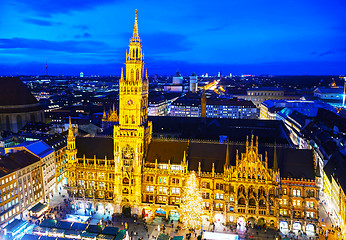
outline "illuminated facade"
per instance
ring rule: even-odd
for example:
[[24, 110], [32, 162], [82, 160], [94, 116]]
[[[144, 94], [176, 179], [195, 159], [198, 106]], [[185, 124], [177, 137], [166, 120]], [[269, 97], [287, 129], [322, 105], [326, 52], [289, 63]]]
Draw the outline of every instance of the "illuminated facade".
[[[295, 187], [300, 188], [302, 193], [309, 189], [314, 189], [314, 194], [311, 201], [315, 201], [317, 192], [312, 151], [270, 146], [259, 146], [258, 139], [253, 136], [244, 143], [224, 143], [208, 141], [152, 139], [152, 124], [147, 120], [148, 92], [148, 80], [144, 70], [143, 54], [139, 37], [136, 14], [135, 25], [126, 60], [126, 78], [121, 74], [119, 86], [119, 116], [118, 123], [114, 125], [113, 137], [76, 137], [70, 123], [67, 142], [68, 168], [68, 191], [76, 208], [93, 208], [99, 211], [130, 212], [143, 217], [160, 216], [172, 219], [179, 219], [180, 207], [185, 182], [189, 173], [195, 171], [203, 201], [203, 220], [227, 223], [256, 224], [279, 227], [281, 218], [281, 202], [287, 202], [292, 206], [296, 203]], [[299, 215], [295, 213], [295, 206], [287, 210], [285, 216], [290, 216], [290, 221], [283, 219], [290, 230], [295, 223], [300, 223], [303, 231], [307, 223], [307, 212], [304, 207]], [[297, 168], [294, 162], [307, 164], [302, 168]], [[317, 211], [318, 204], [314, 203], [312, 208]], [[281, 195], [282, 189], [287, 189], [286, 194]], [[306, 204], [302, 198], [301, 207]], [[301, 170], [310, 172], [304, 175]], [[204, 100], [204, 114], [206, 109]]]

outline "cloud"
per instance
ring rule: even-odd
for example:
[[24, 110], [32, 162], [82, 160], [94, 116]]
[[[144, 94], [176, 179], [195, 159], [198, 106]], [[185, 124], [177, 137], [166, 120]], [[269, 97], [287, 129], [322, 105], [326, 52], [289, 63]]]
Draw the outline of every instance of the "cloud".
[[335, 54], [335, 51], [325, 51], [327, 52], [323, 52], [318, 55], [318, 56], [322, 57], [323, 56]]
[[84, 1], [76, 0], [61, 0], [57, 1], [47, 0], [38, 0], [34, 1], [30, 0], [18, 0], [16, 3], [18, 7], [25, 7], [22, 9], [30, 9], [38, 13], [39, 15], [49, 17], [53, 14], [64, 13], [68, 13], [72, 11], [77, 11], [94, 8], [96, 6], [101, 5], [105, 3], [114, 2], [114, 0], [97, 0], [99, 1], [91, 0], [82, 0]]
[[90, 28], [88, 26], [84, 25], [80, 25], [82, 24], [78, 25], [74, 25], [73, 28], [80, 29], [83, 31], [87, 30]]
[[193, 43], [189, 41], [185, 35], [178, 34], [174, 33], [162, 32], [158, 32], [156, 33], [148, 34], [144, 34], [140, 35], [144, 41], [143, 43], [145, 51], [149, 52], [152, 54], [174, 53], [178, 52], [187, 51], [193, 48]]
[[78, 39], [79, 38], [91, 38], [91, 34], [90, 34], [86, 32], [87, 33], [85, 33], [81, 35], [75, 35], [74, 37]]
[[61, 23], [58, 23], [50, 21], [43, 20], [39, 19], [26, 18], [22, 20], [24, 21], [22, 22], [24, 22], [37, 25], [42, 26], [54, 26], [61, 25]]
[[109, 47], [106, 43], [98, 41], [52, 41], [33, 39], [16, 38], [8, 39], [0, 38], [0, 49], [26, 49], [49, 50], [62, 52], [79, 53], [83, 53], [98, 52], [103, 51]]

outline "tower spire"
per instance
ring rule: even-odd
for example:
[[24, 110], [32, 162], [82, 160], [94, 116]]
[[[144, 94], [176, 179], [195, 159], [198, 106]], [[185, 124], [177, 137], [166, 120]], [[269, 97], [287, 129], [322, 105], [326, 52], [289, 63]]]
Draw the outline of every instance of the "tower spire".
[[137, 8], [135, 11], [135, 21], [134, 25], [133, 36], [131, 41], [134, 42], [140, 42], [140, 40], [138, 32], [138, 28], [137, 13]]
[[229, 142], [227, 138], [227, 143], [226, 154], [225, 167], [227, 167], [228, 168], [230, 164], [229, 159]]
[[71, 117], [69, 117], [69, 123], [68, 134], [68, 138], [73, 138], [74, 137], [73, 132], [73, 130], [71, 122]]

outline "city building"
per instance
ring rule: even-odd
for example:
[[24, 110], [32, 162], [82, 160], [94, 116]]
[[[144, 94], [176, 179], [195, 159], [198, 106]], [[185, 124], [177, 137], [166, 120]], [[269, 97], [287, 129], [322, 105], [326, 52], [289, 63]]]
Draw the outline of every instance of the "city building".
[[41, 168], [43, 180], [44, 198], [43, 196], [45, 202], [49, 202], [49, 200], [53, 195], [56, 191], [56, 173], [55, 156], [54, 149], [47, 144], [41, 140], [37, 141], [31, 142], [24, 142], [13, 147], [5, 148], [5, 153], [20, 151], [25, 150], [36, 156], [40, 159], [41, 164]]
[[189, 87], [190, 85], [189, 91], [195, 93], [197, 92], [198, 88], [198, 77], [195, 73], [191, 73], [193, 74], [190, 77], [190, 83]]
[[191, 94], [189, 93], [173, 102], [170, 107], [169, 116], [180, 117], [196, 117], [219, 118], [248, 119], [254, 119], [258, 118], [258, 111], [255, 105], [250, 101], [239, 99], [213, 98], [206, 98], [204, 93], [201, 98], [198, 94]]
[[44, 113], [42, 107], [20, 79], [19, 77], [0, 77], [0, 89], [2, 89], [2, 93], [0, 95], [0, 131], [7, 131], [18, 132], [26, 123], [31, 122], [45, 122]]
[[346, 235], [346, 191], [345, 193], [346, 185], [345, 173], [346, 169], [346, 155], [345, 151], [339, 151], [334, 153], [324, 168], [323, 175], [323, 195], [324, 199], [323, 203], [325, 208], [327, 208], [336, 225], [341, 229], [343, 235]]
[[67, 183], [66, 177], [67, 161], [66, 149], [67, 145], [67, 141], [66, 137], [60, 134], [54, 134], [42, 140], [54, 150], [55, 167], [56, 173], [55, 172], [56, 179], [56, 192], [60, 192], [62, 189]]
[[200, 107], [200, 103], [201, 101], [199, 97], [194, 95], [188, 94], [183, 97], [179, 98], [173, 102], [171, 104], [169, 111], [169, 116], [180, 117], [200, 117], [201, 113]]
[[[8, 169], [2, 168], [0, 170], [0, 192], [1, 190], [0, 197], [0, 223], [1, 227], [4, 227], [10, 221], [20, 213], [20, 210], [18, 194], [18, 188], [17, 184], [18, 184], [16, 173], [16, 171], [9, 171]], [[4, 161], [1, 157], [0, 161]]]
[[260, 104], [260, 119], [268, 120], [269, 119], [275, 120], [279, 118], [277, 118], [277, 114], [285, 108], [289, 108], [293, 111], [296, 111], [308, 117], [316, 117], [319, 108], [323, 108], [333, 112], [336, 112], [335, 108], [334, 108], [327, 104], [321, 101], [316, 101], [294, 100], [266, 100]]
[[251, 101], [257, 106], [255, 107], [260, 107], [260, 104], [265, 101], [271, 99], [279, 100], [283, 99], [288, 100], [297, 100], [301, 97], [297, 95], [285, 94], [285, 92], [283, 89], [272, 87], [262, 87], [260, 88], [254, 88], [248, 89], [246, 95], [232, 95], [240, 99], [243, 99]]
[[258, 118], [258, 111], [255, 105], [250, 101], [245, 100], [241, 99], [225, 99], [219, 98], [221, 99], [206, 99], [206, 118], [222, 118], [245, 119], [254, 119]]
[[314, 96], [331, 105], [335, 107], [344, 107], [343, 105], [345, 100], [344, 99], [345, 92], [343, 87], [332, 87], [328, 88], [321, 87], [317, 88], [313, 91]]
[[0, 157], [0, 166], [2, 174], [0, 181], [1, 186], [0, 211], [0, 224], [2, 228], [8, 224], [13, 218], [26, 218], [28, 215], [28, 210], [40, 201], [43, 201], [43, 188], [42, 167], [39, 158], [26, 151], [19, 151], [17, 152], [8, 154]]
[[173, 76], [172, 80], [172, 84], [175, 85], [182, 85], [183, 83], [183, 78], [179, 72], [180, 71], [177, 71], [175, 76]]
[[163, 95], [151, 97], [149, 94], [148, 105], [148, 116], [166, 116], [168, 113], [170, 104], [169, 103], [169, 102]]
[[[220, 136], [220, 141], [160, 139], [152, 139], [153, 124], [148, 119], [148, 78], [143, 73], [144, 65], [140, 39], [138, 34], [137, 11], [136, 12], [135, 25], [126, 60], [126, 79], [122, 72], [119, 84], [119, 123], [114, 125], [112, 137], [77, 137], [70, 121], [67, 142], [68, 168], [68, 184], [67, 189], [73, 205], [78, 209], [83, 208], [135, 214], [142, 217], [160, 216], [177, 220], [180, 215], [180, 206], [187, 176], [192, 172], [196, 173], [203, 200], [203, 221], [223, 223], [237, 223], [241, 226], [252, 225], [263, 225], [295, 231], [316, 231], [318, 215], [319, 178], [316, 172], [315, 161], [313, 151], [291, 148], [286, 145], [266, 144], [260, 145], [257, 137], [252, 134], [245, 140], [244, 135], [238, 135], [235, 142], [229, 142], [226, 136]], [[218, 125], [219, 118], [208, 122], [211, 127]], [[276, 129], [262, 128], [267, 135]], [[224, 131], [237, 132], [237, 128], [228, 127]], [[197, 119], [205, 123], [201, 127], [206, 127], [207, 119]], [[276, 131], [275, 134], [283, 135], [286, 133]], [[176, 122], [181, 118], [170, 118]]]

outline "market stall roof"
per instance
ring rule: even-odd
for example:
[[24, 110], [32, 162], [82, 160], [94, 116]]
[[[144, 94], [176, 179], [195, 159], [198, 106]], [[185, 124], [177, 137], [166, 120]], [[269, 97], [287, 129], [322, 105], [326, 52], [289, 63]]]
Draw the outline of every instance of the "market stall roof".
[[72, 222], [64, 221], [58, 221], [55, 226], [55, 227], [59, 229], [63, 229], [67, 230], [70, 229], [70, 228], [72, 224]]
[[40, 240], [56, 240], [57, 237], [47, 236], [41, 236]]
[[5, 228], [8, 233], [13, 233], [17, 231], [19, 229], [25, 226], [27, 223], [26, 221], [18, 220], [20, 219], [15, 219], [15, 220], [6, 226]]
[[174, 236], [172, 240], [183, 240], [183, 236]]
[[30, 212], [37, 213], [39, 212], [46, 207], [48, 206], [46, 205], [45, 205], [40, 202], [38, 203], [29, 210]]
[[117, 240], [123, 240], [126, 236], [126, 230], [120, 230], [119, 233], [118, 233], [116, 238], [114, 239]]
[[96, 239], [99, 240], [114, 240], [115, 236], [116, 235], [109, 235], [103, 234], [99, 234]]
[[52, 228], [48, 229], [49, 234], [50, 233], [59, 234], [64, 234], [65, 230], [61, 229], [53, 228]]
[[25, 234], [22, 238], [21, 240], [37, 240], [41, 237], [39, 235], [27, 234]]
[[49, 219], [45, 219], [45, 221], [44, 219], [40, 225], [40, 227], [44, 227], [51, 228], [55, 227], [55, 226], [57, 222], [56, 220]]
[[102, 226], [98, 225], [89, 225], [87, 229], [85, 230], [88, 232], [92, 233], [96, 233], [101, 234], [102, 232]]
[[99, 234], [97, 233], [92, 233], [84, 231], [81, 235], [82, 238], [89, 238], [93, 239], [97, 237], [96, 236]]
[[107, 226], [103, 229], [102, 234], [111, 235], [117, 236], [116, 235], [118, 234], [119, 228], [115, 227], [111, 227]]
[[87, 228], [88, 224], [80, 223], [74, 222], [76, 223], [73, 223], [70, 229], [73, 230], [79, 230], [83, 231]]
[[46, 234], [47, 230], [47, 228], [44, 228], [37, 226], [32, 230], [32, 233], [36, 233], [40, 235], [45, 234]]
[[76, 237], [80, 237], [81, 231], [79, 230], [66, 230], [64, 233], [65, 236], [69, 236], [74, 237], [74, 236]]
[[157, 239], [158, 240], [170, 240], [170, 236], [160, 233]]

